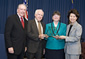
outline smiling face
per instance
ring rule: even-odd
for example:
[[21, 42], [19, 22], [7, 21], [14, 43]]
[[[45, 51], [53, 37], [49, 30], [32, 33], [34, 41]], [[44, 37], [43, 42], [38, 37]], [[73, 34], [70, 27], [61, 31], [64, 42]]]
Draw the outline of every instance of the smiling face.
[[35, 18], [38, 20], [36, 21], [41, 21], [43, 17], [44, 14], [42, 10], [37, 10], [35, 13]]
[[77, 18], [75, 14], [73, 13], [71, 13], [69, 17], [70, 22], [72, 23], [76, 22]]
[[20, 4], [22, 5], [19, 5], [17, 9], [17, 13], [21, 16], [24, 16], [26, 11], [26, 6], [24, 4]]
[[58, 22], [60, 19], [60, 15], [55, 14], [55, 16], [54, 14], [52, 18], [54, 22]]

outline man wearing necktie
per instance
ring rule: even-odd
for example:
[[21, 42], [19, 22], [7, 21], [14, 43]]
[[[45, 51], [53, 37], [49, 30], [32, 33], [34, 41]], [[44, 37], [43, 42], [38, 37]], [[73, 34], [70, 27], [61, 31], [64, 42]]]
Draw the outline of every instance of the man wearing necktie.
[[28, 44], [27, 47], [27, 58], [29, 59], [33, 59], [35, 55], [35, 58], [37, 59], [41, 59], [42, 55], [42, 51], [45, 46], [44, 43], [45, 45], [45, 40], [43, 40], [45, 36], [44, 34], [45, 28], [45, 24], [42, 22], [41, 21], [44, 15], [44, 13], [42, 9], [37, 9], [35, 12], [35, 19], [31, 20], [28, 21], [28, 26], [27, 35], [29, 38]]
[[15, 15], [9, 16], [7, 19], [5, 27], [5, 34], [4, 32], [5, 37], [5, 41], [7, 54], [7, 58], [10, 59], [24, 59], [24, 53], [26, 42], [25, 44], [26, 40], [26, 32], [27, 22], [25, 18], [23, 16], [25, 15], [26, 7], [24, 4], [19, 4], [17, 10], [17, 14]]

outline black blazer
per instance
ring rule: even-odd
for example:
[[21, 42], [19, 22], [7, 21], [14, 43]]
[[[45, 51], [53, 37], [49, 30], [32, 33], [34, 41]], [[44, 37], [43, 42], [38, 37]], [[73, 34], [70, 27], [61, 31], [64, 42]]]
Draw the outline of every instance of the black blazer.
[[[45, 41], [44, 40], [40, 40], [38, 37], [39, 35], [37, 27], [35, 20], [29, 20], [28, 22], [28, 26], [27, 35], [29, 38], [27, 47], [27, 51], [32, 53], [36, 53], [37, 50], [39, 45], [41, 45], [41, 49], [42, 48], [44, 47], [44, 43]], [[41, 22], [41, 23], [43, 27], [43, 32], [45, 32], [45, 24]]]
[[5, 40], [6, 48], [13, 47], [14, 49], [14, 53], [16, 54], [20, 54], [20, 53], [22, 50], [23, 48], [24, 50], [26, 38], [26, 30], [28, 21], [27, 23], [26, 19], [24, 19], [25, 28], [23, 28], [20, 20], [18, 16], [19, 15], [13, 15], [9, 17], [8, 16], [5, 26], [5, 34], [4, 32]]

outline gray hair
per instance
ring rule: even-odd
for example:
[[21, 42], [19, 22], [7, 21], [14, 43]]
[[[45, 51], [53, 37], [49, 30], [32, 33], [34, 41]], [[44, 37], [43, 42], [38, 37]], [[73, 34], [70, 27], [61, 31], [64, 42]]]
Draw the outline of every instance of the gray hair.
[[41, 9], [37, 9], [35, 12], [36, 15], [39, 11], [42, 11], [44, 16], [44, 11]]

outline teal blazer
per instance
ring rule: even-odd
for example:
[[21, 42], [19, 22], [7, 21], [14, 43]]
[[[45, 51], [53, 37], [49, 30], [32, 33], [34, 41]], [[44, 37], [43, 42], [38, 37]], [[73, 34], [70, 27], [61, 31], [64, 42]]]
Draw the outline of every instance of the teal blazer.
[[60, 49], [64, 49], [65, 44], [65, 40], [60, 39], [56, 39], [53, 37], [51, 36], [59, 35], [59, 36], [63, 35], [66, 36], [66, 24], [59, 22], [58, 23], [57, 27], [55, 29], [54, 22], [51, 23], [47, 24], [46, 23], [45, 35], [46, 33], [49, 37], [46, 39], [44, 40], [47, 40], [46, 47], [48, 49], [56, 50]]

